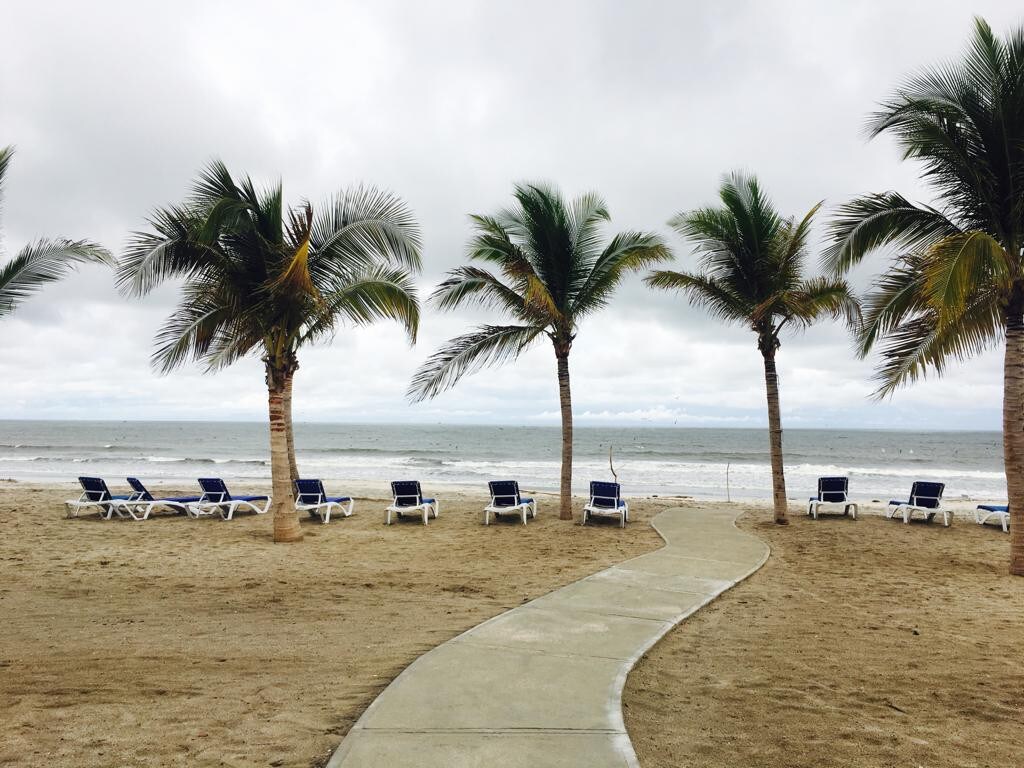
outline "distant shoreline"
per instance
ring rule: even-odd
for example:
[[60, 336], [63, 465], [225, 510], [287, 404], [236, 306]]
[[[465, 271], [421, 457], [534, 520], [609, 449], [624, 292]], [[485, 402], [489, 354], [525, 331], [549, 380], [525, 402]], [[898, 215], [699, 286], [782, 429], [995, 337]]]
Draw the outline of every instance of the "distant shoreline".
[[[315, 421], [298, 419], [293, 423], [299, 428], [306, 426], [357, 427], [400, 427], [468, 429], [487, 428], [560, 431], [557, 423], [532, 424], [496, 422], [391, 421]], [[66, 423], [103, 425], [108, 424], [170, 424], [251, 425], [266, 429], [266, 419], [93, 419], [71, 418], [16, 418], [0, 417], [0, 430], [4, 424], [47, 424]], [[905, 434], [983, 434], [1002, 435], [1002, 429], [960, 429], [956, 428], [938, 429], [911, 427], [900, 428], [884, 426], [839, 426], [785, 427], [784, 433], [827, 432], [851, 432], [855, 433], [882, 432]], [[754, 426], [722, 424], [714, 425], [682, 425], [663, 423], [608, 423], [580, 422], [578, 415], [574, 430], [610, 430], [615, 429], [642, 430], [716, 431], [720, 430], [762, 432], [767, 431], [767, 424]]]

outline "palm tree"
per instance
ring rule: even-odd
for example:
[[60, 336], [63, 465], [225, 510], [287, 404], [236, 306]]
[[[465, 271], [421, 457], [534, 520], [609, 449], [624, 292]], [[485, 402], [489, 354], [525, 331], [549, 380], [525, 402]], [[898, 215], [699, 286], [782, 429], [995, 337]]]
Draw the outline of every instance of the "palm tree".
[[450, 340], [424, 363], [410, 384], [409, 395], [415, 401], [431, 398], [454, 385], [460, 378], [485, 366], [513, 360], [544, 335], [552, 342], [556, 360], [562, 431], [560, 490], [560, 518], [572, 519], [571, 494], [573, 434], [569, 357], [581, 320], [606, 305], [625, 274], [671, 257], [668, 248], [657, 235], [637, 232], [619, 233], [605, 243], [601, 227], [611, 220], [605, 202], [595, 194], [585, 194], [570, 203], [553, 187], [537, 184], [521, 184], [514, 187], [515, 207], [492, 216], [471, 216], [475, 234], [469, 245], [468, 259], [494, 264], [499, 274], [471, 264], [451, 270], [430, 298], [443, 311], [473, 302], [499, 312], [514, 324], [481, 326], [469, 333]]
[[[10, 260], [0, 267], [0, 318], [10, 315], [32, 293], [48, 283], [57, 281], [78, 263], [113, 263], [108, 251], [97, 244], [84, 240], [73, 241], [65, 239], [41, 239], [24, 247]], [[13, 152], [13, 147], [0, 148], [0, 200], [2, 200], [3, 183]]]
[[294, 459], [289, 457], [291, 391], [300, 347], [330, 337], [343, 321], [361, 326], [386, 317], [400, 321], [413, 340], [418, 326], [419, 308], [411, 273], [420, 269], [420, 235], [408, 207], [394, 195], [365, 187], [341, 193], [315, 212], [308, 201], [286, 211], [280, 183], [259, 191], [248, 176], [236, 183], [223, 163], [215, 160], [201, 174], [188, 201], [156, 210], [149, 220], [151, 231], [134, 233], [117, 272], [121, 289], [141, 297], [166, 279], [182, 279], [181, 302], [157, 335], [153, 363], [165, 373], [190, 359], [204, 363], [208, 371], [218, 370], [247, 355], [259, 355], [264, 364], [268, 395], [274, 531], [274, 541], [295, 541], [303, 536], [291, 500]]
[[1018, 28], [1001, 41], [982, 19], [976, 19], [972, 41], [962, 60], [925, 70], [908, 79], [869, 121], [869, 136], [893, 133], [906, 158], [921, 161], [924, 179], [935, 192], [939, 207], [914, 204], [895, 192], [863, 196], [842, 206], [831, 228], [833, 242], [828, 254], [829, 265], [839, 273], [858, 263], [868, 252], [885, 247], [898, 249], [892, 269], [877, 280], [865, 303], [865, 323], [857, 338], [863, 356], [881, 343], [878, 396], [888, 395], [901, 385], [924, 376], [929, 367], [940, 375], [948, 359], [963, 359], [1005, 342], [1003, 416], [1004, 463], [1012, 518], [1010, 572], [1024, 576], [1024, 238], [1024, 28]]
[[645, 278], [650, 287], [682, 291], [694, 305], [705, 307], [711, 314], [727, 322], [743, 324], [755, 332], [763, 362], [767, 395], [770, 453], [773, 479], [774, 520], [780, 524], [788, 523], [776, 354], [780, 346], [780, 332], [788, 325], [802, 329], [824, 316], [855, 322], [860, 310], [845, 280], [805, 276], [810, 225], [821, 204], [817, 204], [799, 222], [781, 217], [754, 177], [736, 173], [724, 178], [719, 194], [723, 206], [703, 208], [679, 214], [669, 222], [675, 230], [695, 244], [695, 252], [700, 255], [700, 273], [657, 271]]

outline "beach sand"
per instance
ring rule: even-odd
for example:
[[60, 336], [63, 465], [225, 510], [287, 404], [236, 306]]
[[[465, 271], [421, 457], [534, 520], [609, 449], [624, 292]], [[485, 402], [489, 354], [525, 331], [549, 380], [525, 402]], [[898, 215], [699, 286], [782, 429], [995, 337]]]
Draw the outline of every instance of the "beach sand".
[[[555, 498], [541, 494], [541, 515], [529, 524], [479, 525], [484, 496], [455, 489], [427, 488], [442, 500], [441, 518], [426, 528], [412, 521], [385, 528], [381, 490], [357, 488], [356, 516], [326, 525], [304, 520], [305, 541], [296, 545], [271, 545], [269, 517], [244, 516], [231, 522], [170, 517], [141, 522], [64, 519], [60, 504], [73, 490], [0, 483], [0, 719], [0, 763], [23, 766], [321, 766], [359, 715], [389, 681], [421, 653], [497, 613], [624, 559], [661, 546], [648, 522], [665, 507], [714, 508], [721, 503], [655, 499], [633, 499], [634, 522], [624, 532], [611, 524], [585, 528], [556, 520]], [[1009, 766], [1018, 764], [1024, 676], [1011, 648], [1023, 642], [1024, 581], [1004, 577], [1007, 536], [958, 518], [952, 530], [873, 519], [806, 521], [798, 516], [787, 530], [771, 525], [765, 504], [732, 504], [730, 510], [750, 512], [741, 525], [770, 542], [775, 554], [764, 570], [673, 632], [643, 660], [626, 687], [626, 720], [645, 768], [693, 766]]]
[[1024, 579], [1007, 576], [1008, 536], [997, 529], [977, 526], [968, 514], [959, 514], [950, 529], [865, 516], [857, 521], [796, 517], [788, 528], [775, 527], [762, 516], [745, 518], [740, 525], [770, 543], [774, 553], [762, 570], [669, 634], [638, 665], [629, 678], [624, 696], [626, 724], [644, 768], [822, 768], [835, 765], [847, 768], [1010, 768], [1024, 764]]
[[304, 521], [305, 541], [294, 545], [272, 545], [270, 516], [244, 516], [230, 522], [169, 517], [142, 522], [63, 518], [62, 500], [78, 495], [74, 490], [0, 484], [0, 654], [0, 766], [307, 766], [323, 764], [358, 716], [392, 678], [424, 651], [498, 613], [619, 561], [661, 546], [661, 540], [648, 524], [655, 513], [678, 502], [636, 499], [631, 507], [636, 520], [625, 531], [608, 524], [583, 527], [558, 520], [554, 497], [539, 495], [540, 515], [526, 527], [510, 521], [484, 528], [480, 523], [484, 496], [428, 487], [441, 501], [441, 517], [426, 528], [415, 522], [383, 526], [384, 484], [373, 499], [357, 498], [355, 516], [326, 525]]

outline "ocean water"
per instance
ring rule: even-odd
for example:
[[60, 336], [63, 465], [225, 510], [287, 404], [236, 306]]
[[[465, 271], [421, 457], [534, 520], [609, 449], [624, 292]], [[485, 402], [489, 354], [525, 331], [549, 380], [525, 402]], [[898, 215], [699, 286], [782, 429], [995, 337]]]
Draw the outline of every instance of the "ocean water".
[[[120, 487], [128, 474], [153, 482], [193, 483], [196, 477], [215, 474], [240, 487], [248, 480], [269, 481], [268, 429], [263, 423], [158, 422], [0, 421], [0, 478], [36, 481], [68, 482], [83, 474], [103, 476]], [[417, 478], [421, 481], [485, 486], [487, 479], [516, 478], [529, 489], [557, 490], [561, 437], [558, 427], [415, 425], [361, 425], [298, 423], [296, 429], [297, 455], [302, 475], [323, 477], [334, 488], [348, 481], [380, 481], [383, 492], [389, 479]], [[999, 432], [917, 432], [850, 430], [786, 430], [784, 437], [788, 492], [792, 498], [805, 499], [815, 488], [818, 475], [849, 474], [852, 492], [861, 499], [905, 494], [915, 479], [944, 481], [948, 499], [1003, 499], [1006, 494]], [[574, 486], [582, 492], [590, 479], [609, 479], [608, 454], [610, 445], [624, 493], [686, 494], [704, 498], [726, 498], [727, 489], [732, 499], [771, 497], [771, 486], [766, 431], [751, 429], [645, 428], [576, 427]]]

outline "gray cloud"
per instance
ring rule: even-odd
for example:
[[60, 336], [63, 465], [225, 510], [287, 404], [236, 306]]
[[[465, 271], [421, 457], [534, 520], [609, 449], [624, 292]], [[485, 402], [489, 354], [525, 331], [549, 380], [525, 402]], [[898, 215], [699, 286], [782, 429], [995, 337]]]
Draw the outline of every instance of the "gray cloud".
[[[873, 105], [916, 67], [957, 54], [968, 37], [971, 13], [981, 13], [1001, 30], [1020, 22], [1018, 6], [1009, 2], [810, 3], [435, 2], [415, 3], [313, 3], [27, 4], [5, 10], [6, 41], [0, 55], [4, 134], [0, 142], [19, 146], [8, 180], [4, 220], [8, 252], [42, 234], [95, 238], [118, 250], [154, 206], [180, 200], [198, 169], [213, 155], [264, 182], [282, 177], [290, 200], [321, 200], [340, 187], [364, 181], [396, 190], [414, 206], [426, 234], [424, 293], [463, 256], [468, 214], [505, 206], [514, 180], [548, 178], [572, 195], [595, 188], [608, 198], [615, 228], [664, 231], [685, 263], [689, 250], [664, 225], [674, 212], [712, 202], [720, 174], [739, 167], [757, 172], [783, 210], [800, 215], [820, 199], [832, 205], [858, 192], [893, 188], [927, 200], [914, 171], [887, 141], [865, 142], [861, 128]], [[171, 287], [139, 303], [118, 297], [108, 271], [89, 267], [26, 305], [0, 334], [0, 373], [9, 384], [0, 417], [263, 418], [264, 396], [260, 365], [250, 361], [212, 377], [190, 367], [163, 378], [147, 367], [151, 338], [176, 296]], [[760, 361], [748, 331], [724, 327], [669, 295], [654, 295], [631, 279], [613, 307], [586, 322], [573, 355], [581, 422], [707, 424], [764, 422]], [[302, 419], [555, 422], [552, 352], [540, 346], [515, 366], [479, 374], [432, 403], [409, 407], [402, 397], [410, 375], [433, 348], [484, 315], [468, 312], [444, 316], [426, 313], [419, 344], [411, 351], [393, 325], [346, 331], [330, 346], [306, 353], [298, 382], [297, 415]], [[782, 352], [783, 403], [789, 425], [936, 426], [999, 426], [1000, 360], [994, 352], [878, 404], [869, 400], [871, 363], [854, 360], [843, 328], [826, 326], [787, 340]], [[854, 275], [861, 286], [885, 261], [878, 257]]]

